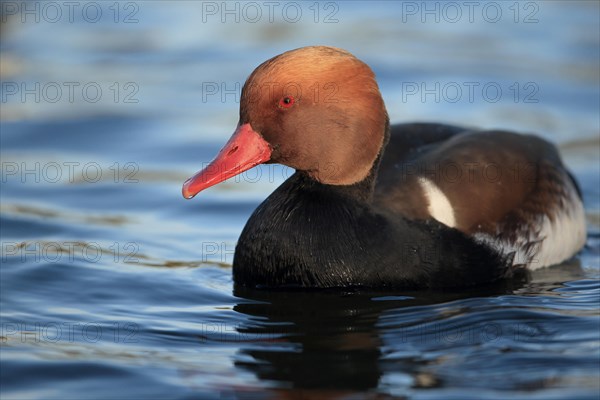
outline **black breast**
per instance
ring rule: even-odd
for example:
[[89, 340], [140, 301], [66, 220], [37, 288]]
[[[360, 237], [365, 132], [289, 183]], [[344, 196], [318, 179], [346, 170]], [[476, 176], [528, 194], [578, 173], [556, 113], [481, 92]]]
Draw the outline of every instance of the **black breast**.
[[297, 172], [283, 184], [256, 209], [243, 230], [236, 249], [233, 267], [233, 275], [235, 284], [254, 287], [297, 287], [316, 288], [335, 287], [416, 288], [469, 286], [493, 281], [510, 275], [510, 255], [503, 256], [469, 238], [456, 230], [448, 228], [435, 221], [409, 221], [397, 216], [387, 215], [372, 208], [370, 204], [332, 186], [321, 184]]

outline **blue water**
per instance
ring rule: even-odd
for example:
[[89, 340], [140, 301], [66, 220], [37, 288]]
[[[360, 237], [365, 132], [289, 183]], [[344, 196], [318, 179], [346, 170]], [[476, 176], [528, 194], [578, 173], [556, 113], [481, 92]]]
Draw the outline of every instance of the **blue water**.
[[[2, 2], [0, 51], [1, 239], [0, 395], [2, 399], [265, 398], [563, 399], [597, 399], [600, 394], [600, 115], [600, 9], [598, 1], [481, 2], [471, 10], [461, 2], [409, 2], [235, 3], [178, 1], [76, 2], [71, 14], [64, 2]], [[238, 235], [253, 209], [291, 173], [281, 166], [261, 166], [186, 201], [180, 196], [181, 183], [213, 157], [236, 125], [241, 84], [257, 64], [282, 51], [310, 44], [324, 44], [347, 48], [374, 68], [393, 122], [424, 120], [534, 132], [556, 143], [584, 190], [589, 242], [579, 255], [563, 265], [536, 271], [528, 279], [458, 292], [344, 292], [296, 293], [233, 290], [231, 275], [233, 252]]]

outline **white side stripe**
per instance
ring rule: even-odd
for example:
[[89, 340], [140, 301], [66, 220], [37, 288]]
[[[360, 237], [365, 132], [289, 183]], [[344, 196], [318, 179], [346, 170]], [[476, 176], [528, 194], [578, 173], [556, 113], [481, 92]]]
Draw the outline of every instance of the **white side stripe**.
[[456, 223], [455, 218], [454, 211], [448, 199], [440, 189], [430, 180], [421, 176], [419, 180], [425, 196], [429, 203], [428, 208], [431, 217], [444, 224], [450, 227], [455, 227]]

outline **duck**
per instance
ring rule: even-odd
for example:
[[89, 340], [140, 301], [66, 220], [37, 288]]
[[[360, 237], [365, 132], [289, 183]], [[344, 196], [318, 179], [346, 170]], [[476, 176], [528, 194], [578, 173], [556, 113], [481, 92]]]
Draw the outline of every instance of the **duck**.
[[574, 256], [586, 242], [585, 213], [579, 186], [562, 161], [557, 147], [536, 135], [423, 122], [391, 124], [373, 70], [347, 50], [326, 46], [308, 46], [284, 52], [260, 64], [248, 77], [241, 92], [238, 123], [234, 133], [211, 163], [183, 183], [182, 195], [188, 199], [211, 187], [260, 164], [279, 163], [296, 171], [256, 208], [243, 228], [235, 249], [232, 270], [234, 285], [263, 289], [298, 288], [448, 289], [482, 285], [515, 276], [518, 271], [527, 271], [558, 264]]

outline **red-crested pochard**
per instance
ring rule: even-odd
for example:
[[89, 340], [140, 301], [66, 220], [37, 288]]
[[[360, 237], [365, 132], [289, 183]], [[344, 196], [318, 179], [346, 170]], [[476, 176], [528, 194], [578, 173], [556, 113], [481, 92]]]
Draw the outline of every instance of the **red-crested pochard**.
[[476, 130], [430, 123], [389, 125], [388, 115], [372, 69], [345, 50], [317, 45], [288, 51], [260, 64], [248, 78], [241, 93], [239, 123], [232, 137], [209, 165], [183, 184], [183, 197], [191, 198], [203, 190], [262, 163], [279, 163], [297, 170], [256, 209], [243, 229], [235, 251], [232, 273], [236, 284], [255, 287], [296, 287], [318, 288], [335, 287], [414, 288], [457, 287], [481, 284], [509, 277], [519, 268], [534, 269], [559, 263], [573, 256], [586, 242], [584, 209], [577, 184], [563, 165], [556, 147], [539, 137], [496, 130]]

